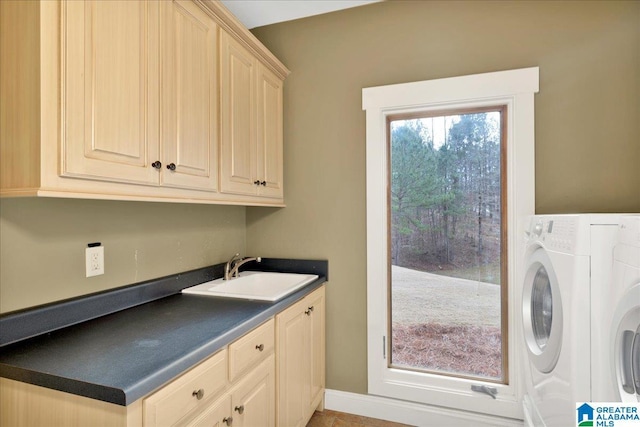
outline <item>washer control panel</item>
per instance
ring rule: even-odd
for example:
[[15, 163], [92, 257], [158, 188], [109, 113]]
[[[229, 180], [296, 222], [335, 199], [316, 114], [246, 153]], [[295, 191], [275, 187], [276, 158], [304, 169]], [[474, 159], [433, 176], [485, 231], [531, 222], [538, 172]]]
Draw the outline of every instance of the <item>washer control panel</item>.
[[615, 261], [626, 264], [635, 268], [640, 268], [640, 215], [635, 215], [631, 216], [626, 216], [622, 218], [618, 227], [618, 233], [617, 235], [618, 241], [614, 249], [614, 257]]
[[575, 250], [575, 244], [578, 227], [578, 221], [577, 217], [568, 216], [564, 217], [556, 217], [551, 216], [547, 217], [532, 217], [529, 234], [530, 239], [534, 239], [540, 241], [547, 249], [571, 253]]
[[625, 244], [637, 247], [640, 247], [640, 215], [630, 215], [621, 217], [618, 233], [618, 238], [619, 242]]

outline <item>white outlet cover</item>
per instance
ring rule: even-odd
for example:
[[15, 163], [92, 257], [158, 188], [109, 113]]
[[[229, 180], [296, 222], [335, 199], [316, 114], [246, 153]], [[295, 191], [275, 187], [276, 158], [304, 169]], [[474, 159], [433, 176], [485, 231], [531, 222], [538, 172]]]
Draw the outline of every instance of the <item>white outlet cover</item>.
[[95, 247], [90, 247], [86, 248], [86, 277], [91, 277], [100, 275], [104, 274], [104, 246], [97, 246]]

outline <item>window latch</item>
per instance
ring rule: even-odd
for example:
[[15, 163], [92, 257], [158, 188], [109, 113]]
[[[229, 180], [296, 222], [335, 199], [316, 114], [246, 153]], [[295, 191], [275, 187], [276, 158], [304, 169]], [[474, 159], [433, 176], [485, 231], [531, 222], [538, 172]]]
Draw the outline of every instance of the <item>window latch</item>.
[[471, 390], [477, 392], [484, 393], [490, 395], [495, 400], [498, 393], [497, 389], [494, 387], [490, 387], [483, 385], [471, 385]]

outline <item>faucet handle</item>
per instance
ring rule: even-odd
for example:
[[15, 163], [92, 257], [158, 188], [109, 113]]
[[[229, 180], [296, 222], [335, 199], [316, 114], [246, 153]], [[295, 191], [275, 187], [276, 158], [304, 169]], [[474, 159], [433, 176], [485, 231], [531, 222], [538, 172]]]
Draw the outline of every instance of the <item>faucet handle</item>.
[[242, 260], [242, 257], [240, 257], [239, 253], [234, 254], [225, 265], [224, 272], [224, 280], [228, 280], [231, 276], [230, 275], [231, 272], [235, 267], [238, 261]]
[[243, 260], [243, 257], [238, 253], [235, 254], [235, 255], [231, 257], [231, 259], [227, 262], [226, 266], [230, 269], [234, 267], [239, 261]]

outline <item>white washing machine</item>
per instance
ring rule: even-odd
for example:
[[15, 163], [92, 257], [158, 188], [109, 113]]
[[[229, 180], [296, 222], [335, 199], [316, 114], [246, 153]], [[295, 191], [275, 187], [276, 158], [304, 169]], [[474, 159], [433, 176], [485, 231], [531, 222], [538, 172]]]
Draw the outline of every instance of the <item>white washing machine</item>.
[[618, 240], [614, 249], [612, 280], [601, 297], [603, 303], [600, 307], [601, 311], [597, 315], [602, 326], [600, 333], [594, 336], [593, 345], [594, 362], [592, 369], [592, 384], [593, 402], [640, 402], [640, 215], [621, 216], [618, 232]]
[[592, 289], [601, 289], [611, 276], [613, 253], [620, 215], [610, 214], [582, 214], [578, 215], [539, 215], [531, 217], [526, 234], [525, 274], [522, 292], [522, 313], [525, 354], [524, 373], [525, 394], [523, 405], [526, 425], [533, 426], [563, 427], [575, 425], [575, 402], [591, 402], [591, 324], [592, 302], [598, 303], [591, 296]]

